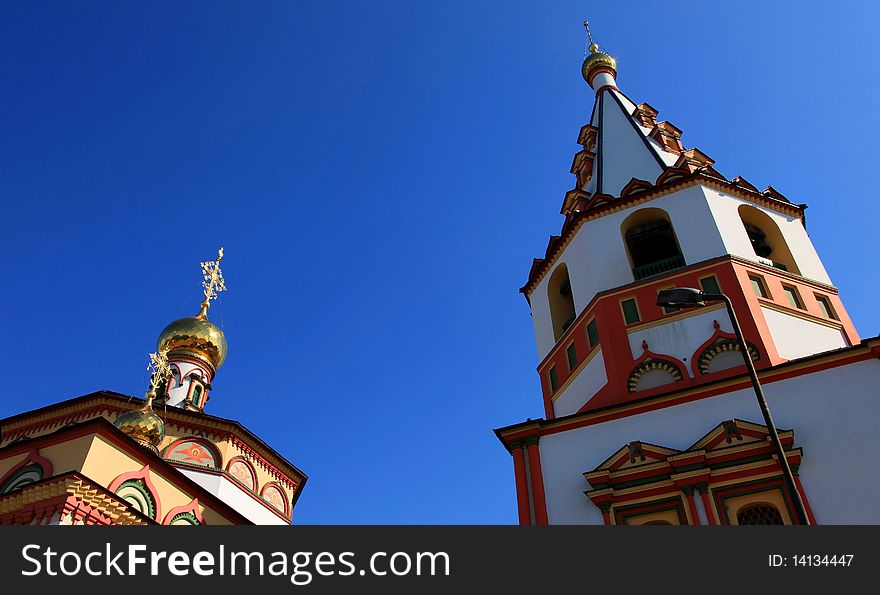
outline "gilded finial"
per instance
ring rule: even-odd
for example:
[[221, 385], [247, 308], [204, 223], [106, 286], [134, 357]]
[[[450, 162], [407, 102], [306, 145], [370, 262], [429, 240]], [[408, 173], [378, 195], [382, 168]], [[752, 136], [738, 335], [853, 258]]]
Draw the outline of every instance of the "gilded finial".
[[[588, 39], [588, 43], [589, 53], [596, 53], [599, 49], [599, 45], [593, 42], [590, 30], [588, 21], [585, 20], [583, 23], [584, 27], [585, 27]], [[586, 50], [585, 52], [585, 58], [586, 56]]]
[[201, 310], [195, 317], [196, 319], [207, 320], [207, 312], [210, 305], [210, 301], [217, 298], [217, 294], [227, 289], [224, 281], [220, 264], [224, 254], [222, 246], [218, 251], [218, 256], [216, 261], [200, 262], [203, 275], [203, 279], [202, 284], [204, 296], [204, 300], [201, 304]]
[[583, 24], [585, 28], [587, 36], [587, 40], [584, 51], [584, 60], [582, 66], [582, 75], [587, 82], [592, 87], [593, 74], [600, 72], [610, 72], [612, 76], [616, 76], [616, 60], [610, 55], [605, 52], [600, 51], [598, 44], [593, 41], [588, 21], [584, 20]]

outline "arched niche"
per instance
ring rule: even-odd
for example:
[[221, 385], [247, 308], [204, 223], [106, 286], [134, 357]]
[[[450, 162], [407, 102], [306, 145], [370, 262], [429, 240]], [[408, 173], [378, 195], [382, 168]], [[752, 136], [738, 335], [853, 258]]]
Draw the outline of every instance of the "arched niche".
[[548, 296], [551, 318], [555, 340], [559, 339], [574, 321], [576, 316], [570, 280], [567, 267], [564, 263], [560, 263], [553, 272], [548, 283]]
[[621, 225], [621, 232], [635, 280], [639, 280], [685, 266], [685, 262], [669, 214], [658, 208], [643, 208], [628, 216]]
[[774, 267], [800, 275], [799, 269], [790, 249], [787, 244], [776, 222], [767, 214], [754, 206], [744, 204], [737, 209], [756, 256], [772, 261]]

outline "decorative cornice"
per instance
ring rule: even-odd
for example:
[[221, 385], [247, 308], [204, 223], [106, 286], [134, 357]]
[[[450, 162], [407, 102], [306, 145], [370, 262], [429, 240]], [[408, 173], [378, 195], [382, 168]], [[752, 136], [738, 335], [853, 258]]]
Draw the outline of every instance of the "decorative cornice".
[[154, 524], [152, 520], [134, 511], [123, 501], [97, 484], [77, 473], [70, 474], [49, 478], [39, 482], [25, 486], [13, 492], [0, 496], [0, 515], [14, 513], [29, 506], [34, 506], [55, 499], [71, 497], [108, 516], [114, 524], [127, 525], [145, 525]]

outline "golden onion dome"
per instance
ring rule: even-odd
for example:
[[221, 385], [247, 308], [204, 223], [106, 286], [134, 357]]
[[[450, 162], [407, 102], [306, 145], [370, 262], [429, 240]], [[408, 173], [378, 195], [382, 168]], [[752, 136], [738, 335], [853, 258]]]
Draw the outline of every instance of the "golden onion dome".
[[126, 412], [117, 417], [114, 424], [118, 429], [137, 442], [155, 451], [165, 436], [165, 425], [160, 416], [156, 414], [149, 404], [140, 409]]
[[161, 332], [157, 342], [157, 351], [165, 352], [170, 356], [177, 354], [192, 356], [208, 364], [214, 372], [221, 366], [227, 356], [227, 343], [223, 331], [201, 314], [194, 317], [182, 318], [171, 323]]
[[616, 75], [617, 71], [617, 64], [615, 58], [607, 53], [599, 51], [598, 45], [592, 44], [590, 47], [590, 53], [585, 59], [582, 65], [582, 75], [585, 81], [590, 83], [592, 74], [595, 70], [602, 67], [611, 69]]

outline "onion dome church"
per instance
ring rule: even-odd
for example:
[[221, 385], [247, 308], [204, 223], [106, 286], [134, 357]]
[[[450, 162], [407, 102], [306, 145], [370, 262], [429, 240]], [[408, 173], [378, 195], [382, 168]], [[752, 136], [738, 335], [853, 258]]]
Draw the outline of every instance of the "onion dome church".
[[199, 314], [174, 321], [159, 334], [156, 353], [151, 354], [149, 388], [143, 400], [114, 392], [100, 391], [0, 420], [0, 524], [11, 525], [288, 525], [308, 476], [239, 423], [204, 413], [214, 379], [227, 355], [227, 342], [223, 331], [207, 318], [210, 304], [225, 287], [220, 266], [222, 247], [216, 261], [202, 262], [204, 297]]
[[[618, 87], [616, 59], [591, 42], [581, 73], [595, 98], [588, 123], [580, 129], [571, 171], [577, 181], [561, 202], [561, 232], [550, 237], [544, 255], [533, 262], [521, 291], [530, 305], [537, 347], [544, 416], [494, 430], [511, 457], [520, 524], [688, 524], [875, 524], [880, 518], [880, 480], [866, 461], [880, 460], [880, 444], [873, 437], [880, 408], [875, 389], [880, 379], [880, 337], [861, 339], [806, 230], [805, 208], [771, 187], [761, 190], [743, 177], [725, 178], [705, 151], [684, 145], [680, 127], [660, 119], [656, 107], [631, 99]], [[687, 308], [657, 300], [661, 290], [692, 287], [692, 292], [727, 296], [745, 339], [739, 342], [724, 303], [706, 301]], [[755, 399], [761, 387], [779, 433], [777, 443]], [[758, 389], [747, 373], [745, 350], [757, 371]], [[786, 475], [780, 452], [791, 471]]]

